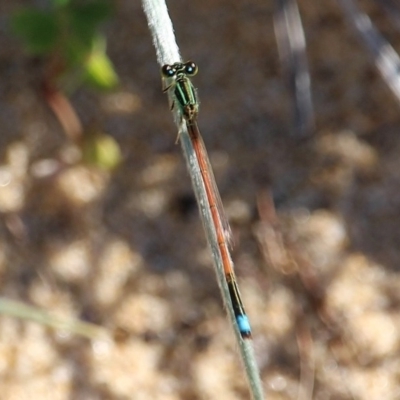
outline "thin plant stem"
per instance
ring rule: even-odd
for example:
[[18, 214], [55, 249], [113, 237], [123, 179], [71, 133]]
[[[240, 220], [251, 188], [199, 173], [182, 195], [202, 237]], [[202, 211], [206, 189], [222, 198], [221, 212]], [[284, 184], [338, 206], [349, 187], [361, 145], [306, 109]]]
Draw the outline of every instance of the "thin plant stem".
[[70, 332], [91, 339], [106, 339], [108, 336], [107, 331], [99, 326], [78, 320], [64, 318], [56, 316], [40, 308], [2, 297], [0, 297], [0, 314], [36, 322], [42, 325], [58, 330], [62, 330], [66, 332]]
[[367, 14], [361, 11], [353, 0], [338, 0], [349, 22], [357, 32], [371, 54], [377, 68], [390, 89], [396, 97], [398, 102], [400, 102], [400, 57], [391, 45], [386, 40], [376, 28]]
[[296, 0], [275, 0], [274, 26], [282, 68], [285, 76], [293, 103], [294, 117], [294, 131], [297, 136], [302, 137], [312, 134], [315, 128], [315, 122], [311, 90], [311, 80], [308, 65], [306, 51], [306, 42], [304, 32], [300, 15]]
[[[174, 115], [175, 121], [180, 132], [180, 139], [182, 148], [191, 178], [207, 240], [211, 250], [215, 266], [218, 283], [220, 287], [225, 306], [226, 306], [239, 348], [241, 356], [248, 380], [253, 400], [260, 400], [264, 399], [262, 385], [259, 372], [255, 358], [252, 340], [248, 339], [244, 340], [241, 336], [236, 323], [235, 314], [231, 302], [228, 286], [224, 275], [223, 262], [218, 246], [217, 236], [214, 226], [206, 191], [193, 145], [188, 133], [186, 125], [181, 123], [181, 116], [177, 107], [174, 108]], [[142, 0], [143, 7], [153, 39], [156, 50], [158, 63], [160, 67], [166, 64], [172, 64], [182, 61], [173, 31], [172, 23], [169, 16], [167, 7], [164, 0]]]

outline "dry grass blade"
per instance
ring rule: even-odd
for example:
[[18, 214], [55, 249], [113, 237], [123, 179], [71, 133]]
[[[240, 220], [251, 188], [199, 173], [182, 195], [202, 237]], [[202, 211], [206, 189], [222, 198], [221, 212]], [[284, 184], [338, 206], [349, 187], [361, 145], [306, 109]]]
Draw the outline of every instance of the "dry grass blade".
[[276, 6], [276, 10], [274, 18], [274, 26], [281, 62], [285, 75], [293, 103], [294, 115], [294, 129], [297, 136], [305, 136], [313, 132], [314, 126], [314, 114], [310, 84], [310, 77], [307, 60], [306, 51], [306, 43], [300, 15], [296, 0], [275, 0]]
[[400, 100], [400, 58], [393, 48], [385, 39], [376, 28], [367, 14], [358, 9], [353, 0], [338, 0], [349, 21], [359, 34], [372, 55], [376, 66], [389, 87], [396, 97], [399, 102]]
[[4, 298], [0, 298], [0, 315], [8, 315], [25, 320], [29, 320], [54, 329], [72, 333], [91, 339], [106, 338], [107, 334], [105, 329], [93, 324], [77, 320], [73, 320], [59, 317], [52, 315], [48, 312], [39, 308], [20, 302]]

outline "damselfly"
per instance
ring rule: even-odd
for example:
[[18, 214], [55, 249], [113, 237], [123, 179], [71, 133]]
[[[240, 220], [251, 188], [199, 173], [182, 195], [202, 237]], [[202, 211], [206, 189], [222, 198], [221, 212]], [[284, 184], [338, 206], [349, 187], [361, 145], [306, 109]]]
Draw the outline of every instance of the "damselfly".
[[228, 248], [231, 244], [231, 230], [223, 209], [222, 203], [209, 160], [207, 152], [197, 124], [197, 117], [199, 108], [199, 104], [196, 91], [190, 79], [193, 76], [198, 72], [198, 66], [194, 63], [190, 61], [184, 63], [177, 63], [170, 65], [164, 65], [161, 70], [163, 79], [163, 91], [170, 93], [171, 107], [171, 111], [175, 107], [179, 107], [179, 113], [182, 119], [181, 123], [186, 125], [195, 153], [200, 170], [216, 235], [217, 242], [223, 265], [225, 278], [229, 291], [230, 297], [238, 328], [242, 338], [251, 338], [251, 327], [242, 302], [237, 283], [232, 260]]

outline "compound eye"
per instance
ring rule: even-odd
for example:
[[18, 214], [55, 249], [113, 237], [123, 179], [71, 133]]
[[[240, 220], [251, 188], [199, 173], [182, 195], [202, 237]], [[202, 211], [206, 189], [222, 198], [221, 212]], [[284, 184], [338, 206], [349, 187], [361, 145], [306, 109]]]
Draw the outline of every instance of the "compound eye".
[[185, 70], [186, 74], [192, 76], [196, 75], [198, 71], [198, 67], [197, 66], [194, 62], [190, 61], [186, 63], [185, 64]]
[[167, 78], [170, 78], [174, 76], [176, 72], [175, 68], [170, 65], [164, 65], [161, 70], [163, 76]]

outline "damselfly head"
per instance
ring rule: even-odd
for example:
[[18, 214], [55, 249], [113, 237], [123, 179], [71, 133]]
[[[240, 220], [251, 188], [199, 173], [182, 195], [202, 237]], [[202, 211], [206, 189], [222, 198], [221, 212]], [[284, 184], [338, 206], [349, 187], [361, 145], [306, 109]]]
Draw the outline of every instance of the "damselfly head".
[[172, 78], [176, 76], [177, 74], [182, 73], [188, 76], [192, 76], [196, 75], [198, 71], [198, 67], [197, 66], [194, 62], [190, 61], [189, 61], [185, 63], [175, 63], [171, 65], [166, 64], [161, 68], [161, 72], [164, 78]]

